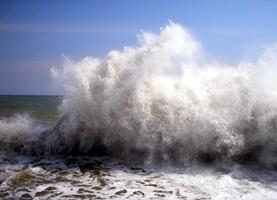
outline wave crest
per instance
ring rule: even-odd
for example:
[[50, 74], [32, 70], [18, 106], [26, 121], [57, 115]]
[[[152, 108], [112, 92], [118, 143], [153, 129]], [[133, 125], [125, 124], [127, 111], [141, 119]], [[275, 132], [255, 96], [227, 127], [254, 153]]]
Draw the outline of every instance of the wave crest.
[[104, 59], [92, 58], [88, 57], [76, 62], [66, 59], [62, 68], [52, 70], [54, 77], [64, 86], [65, 94], [60, 110], [61, 119], [53, 130], [48, 131], [47, 149], [53, 152], [105, 154], [126, 159], [132, 159], [146, 163], [171, 164], [183, 165], [195, 161], [209, 161], [218, 160], [242, 162], [247, 161], [255, 161], [270, 166], [276, 165], [277, 97], [276, 84], [273, 78], [277, 73], [274, 68], [277, 60], [276, 48], [267, 48], [257, 61], [252, 63], [241, 62], [238, 66], [232, 66], [209, 60], [203, 53], [200, 43], [184, 28], [173, 22], [161, 29], [161, 34], [141, 33], [139, 47], [125, 47], [123, 51], [112, 50]]

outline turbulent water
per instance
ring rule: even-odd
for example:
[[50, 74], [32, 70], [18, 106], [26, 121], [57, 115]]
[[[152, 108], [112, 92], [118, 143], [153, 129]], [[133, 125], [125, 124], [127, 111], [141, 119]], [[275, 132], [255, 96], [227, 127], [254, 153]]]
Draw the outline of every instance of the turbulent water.
[[[74, 198], [94, 198], [88, 196], [78, 197], [78, 190], [88, 190], [98, 197], [131, 198], [202, 198], [223, 199], [242, 198], [246, 199], [257, 198], [277, 199], [276, 173], [277, 161], [277, 99], [276, 80], [277, 48], [274, 46], [266, 48], [255, 61], [242, 61], [236, 65], [225, 64], [211, 59], [205, 53], [199, 41], [188, 31], [178, 24], [171, 23], [160, 30], [159, 34], [143, 32], [139, 37], [139, 45], [132, 47], [126, 47], [121, 51], [110, 51], [103, 59], [88, 57], [76, 62], [66, 58], [62, 67], [51, 69], [56, 82], [64, 88], [65, 94], [59, 108], [59, 118], [52, 127], [46, 128], [27, 115], [18, 115], [0, 120], [0, 138], [1, 150], [5, 155], [2, 160], [5, 170], [15, 165], [9, 159], [10, 154], [29, 156], [23, 168], [20, 163], [11, 175], [3, 178], [2, 189], [6, 187], [5, 191], [11, 190], [10, 181], [18, 176], [13, 174], [18, 170], [22, 173], [32, 173], [26, 176], [42, 176], [50, 173], [53, 180], [43, 184], [42, 191], [52, 188], [52, 198], [56, 190], [58, 198], [70, 194]], [[67, 157], [60, 159], [61, 155], [80, 157], [79, 164], [86, 163], [88, 159], [92, 159], [91, 166], [95, 166], [94, 156], [107, 156], [111, 159], [121, 160], [126, 165], [122, 168], [110, 160], [105, 161], [97, 176], [109, 174], [108, 183], [99, 189], [91, 188], [96, 186], [93, 168], [88, 175], [80, 172], [77, 164], [66, 164]], [[60, 173], [66, 173], [64, 178], [85, 183], [90, 189], [78, 187], [69, 181], [53, 181]], [[133, 165], [138, 165], [143, 168], [138, 174], [129, 168]], [[148, 188], [147, 181], [149, 177], [154, 190]], [[35, 191], [29, 186], [30, 195], [36, 196]], [[58, 163], [66, 168], [61, 169], [51, 162]], [[120, 184], [113, 189], [109, 189], [114, 184]], [[178, 171], [166, 170], [172, 167]], [[112, 166], [107, 171], [105, 165]], [[16, 190], [15, 195], [22, 194]], [[155, 166], [155, 171], [149, 170]]]
[[0, 175], [1, 180], [0, 193], [0, 198], [7, 199], [71, 199], [186, 199], [190, 200], [199, 199], [246, 199], [250, 200], [255, 199], [276, 199], [277, 193], [277, 172], [248, 166], [236, 166], [232, 169], [216, 167], [207, 167], [193, 166], [181, 169], [165, 169], [149, 168], [133, 165], [103, 157], [99, 158], [75, 155], [75, 156], [42, 157], [36, 156], [29, 157], [25, 156], [20, 156], [2, 160]]

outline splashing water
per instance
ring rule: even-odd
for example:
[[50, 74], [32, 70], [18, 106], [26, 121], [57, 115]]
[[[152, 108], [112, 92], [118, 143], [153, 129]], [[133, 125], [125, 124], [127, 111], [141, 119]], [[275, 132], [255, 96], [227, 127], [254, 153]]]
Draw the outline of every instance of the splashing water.
[[[32, 131], [28, 121], [23, 121], [24, 127], [19, 131], [12, 128], [2, 129], [11, 126], [4, 121], [0, 123], [0, 133], [1, 143], [8, 144], [12, 143], [6, 138], [12, 132], [17, 132], [26, 137], [39, 142], [39, 151], [37, 145], [29, 145], [33, 152], [63, 153], [103, 154], [119, 158], [135, 160], [139, 162], [163, 165], [185, 165], [192, 162], [204, 161], [239, 162], [253, 161], [269, 167], [275, 167], [277, 163], [276, 157], [277, 147], [277, 95], [275, 79], [277, 72], [274, 68], [277, 61], [277, 51], [275, 47], [265, 49], [261, 56], [254, 62], [242, 62], [236, 66], [232, 66], [209, 60], [204, 54], [200, 43], [184, 28], [178, 24], [172, 22], [162, 29], [159, 35], [144, 32], [139, 36], [139, 47], [125, 47], [123, 51], [110, 51], [104, 59], [87, 57], [78, 62], [74, 62], [67, 58], [61, 68], [52, 68], [52, 74], [64, 88], [65, 94], [60, 110], [60, 119], [53, 128], [44, 132], [40, 131]], [[20, 141], [26, 144], [26, 138]], [[28, 137], [35, 133], [36, 137]], [[23, 144], [22, 150], [27, 151]]]

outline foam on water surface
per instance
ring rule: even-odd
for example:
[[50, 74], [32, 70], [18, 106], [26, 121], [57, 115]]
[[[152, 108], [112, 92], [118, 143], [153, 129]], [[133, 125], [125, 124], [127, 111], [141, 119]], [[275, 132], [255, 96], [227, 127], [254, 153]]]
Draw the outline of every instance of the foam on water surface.
[[30, 197], [37, 199], [95, 199], [99, 198], [106, 199], [168, 199], [271, 199], [276, 199], [277, 193], [277, 172], [268, 170], [262, 170], [258, 168], [242, 166], [238, 165], [231, 169], [216, 168], [209, 166], [204, 167], [194, 166], [183, 169], [148, 168], [140, 166], [129, 165], [118, 161], [106, 158], [95, 158], [83, 156], [69, 156], [67, 157], [53, 157], [49, 158], [37, 157], [21, 157], [16, 159], [24, 160], [24, 164], [19, 164], [16, 166], [7, 160], [1, 166], [1, 170], [0, 177], [2, 182], [0, 188], [1, 198], [7, 199], [11, 198]]

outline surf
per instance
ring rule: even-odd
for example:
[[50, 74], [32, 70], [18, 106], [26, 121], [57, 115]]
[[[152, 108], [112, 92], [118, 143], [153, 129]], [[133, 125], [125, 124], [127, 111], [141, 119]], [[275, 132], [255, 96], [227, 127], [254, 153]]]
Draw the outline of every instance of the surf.
[[[234, 66], [210, 59], [203, 49], [200, 42], [194, 37], [192, 33], [177, 23], [171, 22], [161, 29], [159, 34], [142, 32], [139, 36], [137, 45], [125, 47], [121, 50], [112, 50], [103, 58], [87, 57], [79, 61], [74, 61], [69, 58], [65, 58], [63, 65], [56, 68], [52, 68], [51, 73], [56, 81], [64, 90], [64, 96], [59, 111], [60, 118], [52, 128], [45, 130], [38, 130], [33, 123], [29, 126], [31, 119], [8, 122], [4, 120], [0, 123], [0, 132], [2, 148], [6, 151], [14, 151], [36, 154], [72, 154], [105, 155], [146, 164], [177, 166], [185, 166], [195, 162], [204, 163], [216, 162], [227, 163], [244, 163], [251, 162], [263, 165], [267, 167], [276, 167], [277, 137], [277, 99], [276, 84], [274, 78], [277, 72], [274, 68], [277, 60], [277, 51], [275, 47], [267, 47], [255, 61], [250, 62], [242, 61]], [[15, 149], [7, 137], [18, 138], [19, 147]], [[22, 122], [25, 126], [21, 129], [13, 131], [13, 127]]]

